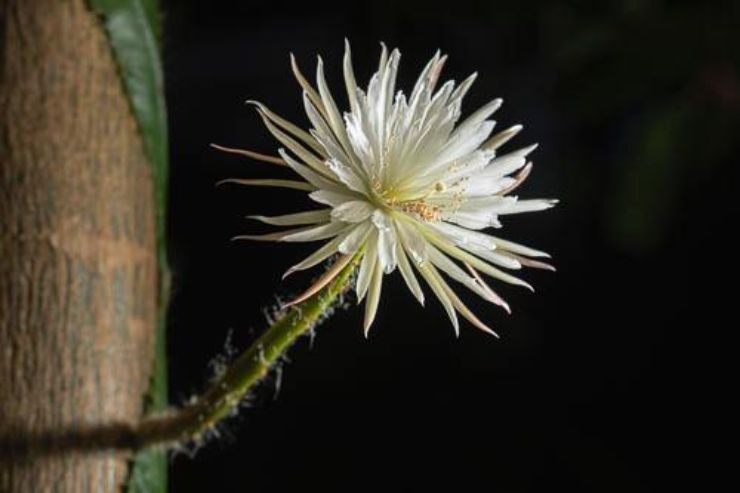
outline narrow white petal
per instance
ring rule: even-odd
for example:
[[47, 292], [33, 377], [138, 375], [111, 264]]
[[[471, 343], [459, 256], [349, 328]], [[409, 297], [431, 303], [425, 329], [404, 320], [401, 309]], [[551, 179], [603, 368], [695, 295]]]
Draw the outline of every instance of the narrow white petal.
[[529, 199], [525, 200], [519, 200], [503, 208], [498, 214], [514, 214], [538, 211], [549, 209], [555, 206], [559, 202], [555, 199]]
[[459, 111], [459, 107], [464, 97], [467, 93], [474, 82], [477, 78], [478, 75], [477, 72], [472, 74], [461, 83], [455, 90], [450, 97], [450, 105], [457, 105], [456, 110]]
[[490, 235], [487, 236], [493, 241], [497, 248], [519, 254], [531, 257], [550, 258], [550, 254], [517, 243], [506, 240]]
[[309, 224], [313, 224], [319, 222], [329, 222], [331, 209], [323, 209], [325, 210], [320, 210], [296, 213], [278, 216], [265, 216], [253, 215], [248, 217], [262, 222], [268, 224], [283, 226]]
[[[315, 171], [319, 174], [328, 177], [328, 173], [325, 166], [322, 161], [296, 141], [273, 125], [265, 115], [260, 112], [263, 122], [272, 135]], [[286, 158], [281, 155], [284, 160]]]
[[493, 251], [469, 246], [467, 247], [461, 247], [466, 250], [487, 261], [505, 268], [517, 270], [521, 269], [522, 265], [519, 261], [509, 256]]
[[351, 200], [343, 203], [334, 208], [331, 212], [331, 217], [337, 220], [350, 223], [359, 223], [369, 218], [375, 210], [375, 207], [366, 201], [358, 200]]
[[515, 155], [525, 157], [538, 148], [539, 144], [535, 143], [528, 146], [511, 152], [510, 155]]
[[392, 227], [392, 223], [386, 214], [382, 211], [378, 209], [373, 212], [372, 219], [373, 224], [375, 225], [380, 232], [389, 231]]
[[396, 247], [397, 251], [398, 265], [403, 278], [409, 289], [422, 306], [424, 306], [424, 294], [421, 288], [410, 264], [407, 256], [401, 244], [397, 243]]
[[501, 195], [505, 195], [508, 194], [520, 186], [527, 178], [532, 170], [533, 164], [529, 162], [512, 178], [507, 178], [511, 180], [506, 186], [506, 187], [498, 192], [497, 193]]
[[351, 154], [342, 147], [335, 134], [327, 122], [324, 116], [318, 111], [306, 92], [303, 95], [304, 108], [309, 119], [314, 128], [310, 131], [310, 135], [320, 144], [323, 149], [323, 155], [328, 155], [348, 163], [352, 162]]
[[469, 275], [460, 267], [434, 247], [430, 247], [429, 251], [431, 263], [455, 280], [459, 282], [484, 299], [490, 302], [495, 302], [483, 286], [478, 283], [475, 278]]
[[282, 237], [279, 241], [290, 242], [305, 242], [316, 241], [333, 237], [337, 235], [348, 227], [347, 225], [339, 222], [332, 222], [330, 223], [314, 227]]
[[343, 70], [347, 93], [350, 104], [351, 110], [353, 113], [358, 111], [359, 107], [356, 95], [357, 87], [356, 81], [352, 64], [352, 58], [349, 40], [345, 39], [345, 51], [343, 61]]
[[476, 280], [488, 293], [490, 297], [494, 303], [500, 306], [509, 314], [511, 314], [511, 310], [507, 302], [495, 292], [482, 278], [476, 270], [466, 263], [466, 267], [471, 274]]
[[291, 122], [281, 117], [273, 112], [265, 104], [252, 100], [248, 100], [247, 103], [255, 106], [261, 110], [264, 115], [277, 125], [310, 146], [313, 150], [320, 154], [326, 153], [311, 135]]
[[497, 178], [491, 178], [474, 176], [467, 182], [462, 196], [469, 198], [483, 197], [501, 193], [514, 185], [517, 182], [512, 178], [507, 177]]
[[430, 229], [436, 230], [448, 238], [452, 239], [455, 244], [464, 248], [468, 245], [490, 250], [497, 248], [510, 252], [531, 257], [542, 257], [549, 258], [550, 254], [516, 243], [487, 234], [468, 230], [452, 224], [441, 222], [430, 225]]
[[489, 165], [473, 178], [473, 180], [482, 179], [497, 179], [503, 177], [512, 173], [523, 167], [526, 163], [525, 157], [516, 155], [506, 155], [494, 159]]
[[514, 254], [510, 252], [506, 252], [504, 255], [518, 261], [521, 265], [533, 268], [547, 270], [555, 272], [557, 269], [553, 265], [543, 262], [524, 257]]
[[367, 240], [365, 252], [362, 259], [359, 270], [355, 289], [358, 299], [358, 303], [362, 301], [366, 293], [377, 262], [377, 230], [372, 230]]
[[378, 238], [378, 256], [379, 264], [386, 275], [394, 271], [397, 264], [396, 247], [397, 241], [395, 231], [392, 227], [388, 229], [380, 230]]
[[535, 290], [529, 284], [522, 280], [498, 269], [459, 248], [439, 239], [436, 235], [427, 235], [426, 237], [436, 246], [445, 253], [461, 261], [469, 264], [478, 270], [490, 276], [511, 284], [523, 286], [533, 291]]
[[287, 270], [283, 275], [283, 279], [296, 271], [308, 269], [322, 262], [337, 252], [337, 248], [342, 240], [343, 236], [338, 236], [325, 244], [317, 250], [297, 264], [294, 265]]
[[306, 290], [295, 298], [282, 307], [288, 307], [299, 303], [308, 299], [320, 291], [325, 286], [331, 282], [349, 263], [352, 259], [352, 255], [344, 255], [339, 257], [333, 265], [315, 282]]
[[209, 146], [222, 152], [244, 156], [256, 160], [282, 166], [286, 164], [281, 158], [257, 152], [246, 149], [227, 147], [212, 143]]
[[414, 227], [406, 223], [406, 221], [400, 221], [396, 222], [400, 240], [411, 256], [415, 264], [419, 265], [425, 262], [427, 258], [427, 242], [422, 234]]
[[346, 202], [351, 201], [359, 200], [360, 197], [354, 194], [338, 191], [321, 189], [313, 192], [309, 194], [309, 197], [316, 202], [333, 207], [337, 207]]
[[431, 273], [434, 267], [427, 264], [418, 268], [420, 273], [441, 303], [452, 323], [456, 335], [459, 335], [459, 324], [454, 307], [447, 293], [438, 279]]
[[489, 235], [444, 222], [440, 222], [429, 225], [431, 229], [436, 230], [445, 237], [450, 239], [455, 245], [465, 247], [468, 245], [489, 250], [496, 249], [496, 244], [494, 238]]
[[450, 214], [451, 218], [460, 213], [477, 215], [483, 218], [490, 216], [494, 216], [544, 210], [552, 207], [557, 204], [557, 200], [547, 199], [536, 199], [520, 200], [515, 196], [496, 196], [481, 197], [471, 198], [466, 201], [458, 208], [456, 213]]
[[354, 227], [338, 246], [338, 251], [344, 254], [350, 254], [356, 252], [365, 242], [372, 228], [371, 222], [365, 222]]
[[485, 211], [458, 211], [451, 213], [443, 213], [442, 218], [446, 221], [450, 222], [472, 230], [481, 230], [491, 227], [500, 228], [501, 226], [496, 214], [490, 214]]
[[329, 168], [339, 181], [346, 185], [350, 189], [363, 194], [368, 194], [370, 191], [366, 183], [360, 175], [353, 169], [334, 159], [333, 159], [328, 162]]
[[484, 105], [459, 124], [452, 137], [453, 139], [459, 134], [465, 134], [470, 129], [478, 125], [489, 118], [493, 113], [499, 109], [503, 102], [502, 98], [497, 98]]
[[326, 110], [320, 96], [307, 80], [298, 67], [297, 62], [292, 52], [290, 56], [292, 70], [296, 79], [302, 88], [308, 95], [308, 96], [320, 112], [326, 116]]
[[364, 332], [366, 337], [368, 336], [370, 328], [374, 320], [376, 315], [380, 297], [382, 285], [383, 273], [380, 264], [376, 264], [369, 287], [368, 296], [365, 307], [364, 328]]
[[482, 145], [482, 147], [487, 149], [494, 150], [506, 143], [523, 129], [523, 125], [515, 125], [495, 134], [487, 142]]
[[441, 163], [447, 163], [464, 156], [479, 148], [482, 142], [486, 140], [494, 128], [495, 123], [491, 121], [485, 121], [472, 127], [463, 134], [460, 134], [448, 142], [438, 156], [436, 162]]
[[318, 57], [317, 72], [316, 77], [320, 96], [324, 104], [328, 121], [335, 135], [338, 140], [347, 151], [351, 148], [349, 144], [341, 115], [333, 98], [327, 84], [324, 76], [323, 63], [321, 57]]
[[314, 228], [311, 226], [307, 226], [309, 227], [296, 228], [288, 230], [275, 232], [266, 234], [256, 235], [239, 235], [232, 238], [232, 240], [242, 240], [265, 241], [280, 241], [287, 236], [307, 231]]
[[279, 149], [279, 153], [286, 162], [290, 168], [314, 186], [321, 189], [336, 190], [341, 189], [341, 186], [332, 179], [318, 173], [294, 159], [283, 149]]
[[459, 298], [444, 280], [440, 274], [434, 269], [430, 267], [430, 273], [440, 285], [449, 298], [450, 301], [454, 307], [456, 309], [469, 321], [478, 328], [498, 338], [499, 338], [498, 334], [478, 319]]
[[306, 182], [291, 180], [269, 179], [226, 179], [218, 182], [217, 185], [232, 183], [241, 185], [252, 186], [276, 187], [307, 191], [313, 191], [317, 189], [317, 187]]

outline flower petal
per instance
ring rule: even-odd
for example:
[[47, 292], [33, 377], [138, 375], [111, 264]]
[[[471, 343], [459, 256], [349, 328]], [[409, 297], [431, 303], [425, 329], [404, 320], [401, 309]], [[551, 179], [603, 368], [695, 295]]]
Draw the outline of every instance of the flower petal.
[[359, 200], [352, 200], [343, 203], [336, 207], [331, 212], [331, 217], [337, 220], [350, 223], [356, 223], [364, 221], [371, 216], [376, 209], [373, 205], [365, 201]]
[[279, 241], [288, 242], [305, 242], [316, 241], [333, 237], [337, 235], [345, 229], [347, 228], [347, 225], [340, 222], [331, 222], [318, 226], [309, 228], [305, 230], [287, 235], [282, 237]]
[[[433, 267], [430, 266], [430, 273], [440, 285], [449, 299], [454, 308], [458, 310], [465, 318], [478, 328], [498, 338], [499, 338], [498, 334], [491, 329], [477, 318], [459, 298], [444, 280], [441, 276]], [[459, 329], [457, 329], [457, 334], [459, 337]]]
[[373, 229], [368, 237], [366, 249], [361, 262], [355, 288], [358, 300], [358, 303], [362, 301], [366, 293], [377, 262], [377, 230]]
[[350, 104], [350, 108], [353, 113], [358, 111], [358, 103], [356, 95], [357, 87], [356, 81], [352, 64], [352, 58], [350, 45], [349, 41], [345, 37], [345, 51], [343, 61], [343, 71], [347, 93]]
[[346, 202], [358, 200], [358, 196], [348, 191], [344, 192], [331, 190], [322, 189], [313, 192], [309, 194], [309, 197], [316, 202], [333, 207], [337, 207]]
[[493, 136], [486, 142], [482, 146], [482, 148], [494, 150], [506, 143], [523, 129], [523, 125], [515, 125], [497, 133]]
[[400, 243], [396, 243], [399, 270], [410, 291], [423, 307], [425, 301], [424, 294], [421, 288], [410, 264], [408, 258], [404, 249]]
[[283, 308], [292, 306], [308, 299], [314, 295], [335, 278], [349, 263], [352, 259], [352, 255], [342, 255], [334, 263], [324, 274], [305, 291], [284, 305]]
[[400, 240], [406, 250], [411, 256], [414, 262], [418, 265], [423, 264], [427, 259], [427, 242], [424, 237], [416, 228], [409, 225], [404, 221], [397, 221], [396, 224]]
[[324, 209], [322, 210], [311, 211], [277, 216], [262, 216], [256, 215], [248, 216], [248, 218], [257, 220], [267, 224], [282, 226], [298, 225], [307, 224], [312, 224], [320, 222], [329, 222], [331, 209]]
[[343, 241], [339, 244], [338, 249], [339, 252], [345, 254], [355, 253], [365, 242], [372, 228], [371, 222], [366, 222], [356, 226], [356, 227], [352, 229]]
[[456, 335], [459, 336], [459, 324], [453, 304], [448, 294], [442, 285], [443, 281], [435, 277], [432, 273], [433, 266], [426, 264], [418, 268], [420, 273], [441, 303], [452, 323]]
[[283, 274], [282, 278], [284, 279], [291, 274], [296, 271], [308, 269], [317, 265], [337, 252], [338, 246], [344, 238], [343, 234], [342, 236], [338, 236], [325, 244], [317, 250], [297, 264], [292, 266]]
[[269, 179], [238, 179], [234, 178], [232, 179], [227, 179], [219, 181], [216, 185], [231, 183], [242, 185], [253, 186], [278, 187], [306, 191], [313, 191], [318, 188], [306, 182], [291, 180]]
[[315, 151], [321, 155], [325, 153], [321, 147], [311, 135], [291, 122], [281, 117], [270, 110], [267, 106], [260, 102], [252, 100], [248, 100], [247, 103], [256, 106], [268, 118], [275, 124], [299, 139], [309, 146]]
[[365, 306], [364, 329], [365, 336], [367, 337], [371, 326], [374, 320], [376, 315], [381, 293], [383, 273], [380, 264], [376, 264], [374, 270], [368, 292], [368, 298]]
[[306, 180], [311, 184], [320, 189], [335, 190], [341, 190], [341, 186], [330, 178], [316, 172], [292, 158], [282, 147], [278, 152], [286, 162], [290, 168]]

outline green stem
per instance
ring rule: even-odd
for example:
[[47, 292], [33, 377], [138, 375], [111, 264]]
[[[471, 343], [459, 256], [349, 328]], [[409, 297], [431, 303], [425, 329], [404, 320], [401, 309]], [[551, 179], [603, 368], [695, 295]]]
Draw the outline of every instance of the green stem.
[[269, 327], [267, 331], [254, 342], [251, 347], [241, 354], [225, 372], [213, 382], [209, 390], [182, 409], [145, 419], [133, 434], [134, 448], [143, 448], [151, 446], [185, 442], [198, 439], [224, 419], [230, 416], [250, 390], [267, 375], [271, 367], [298, 338], [310, 330], [322, 315], [330, 309], [337, 299], [349, 286], [349, 282], [361, 256], [359, 253], [328, 285], [311, 298], [293, 307]]

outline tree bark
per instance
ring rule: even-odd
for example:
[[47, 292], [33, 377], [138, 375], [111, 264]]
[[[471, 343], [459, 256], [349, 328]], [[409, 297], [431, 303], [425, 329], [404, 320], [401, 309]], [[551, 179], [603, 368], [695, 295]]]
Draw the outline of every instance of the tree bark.
[[120, 491], [129, 470], [126, 453], [79, 447], [68, 437], [114, 424], [130, 424], [140, 418], [151, 369], [155, 337], [156, 299], [155, 211], [152, 170], [144, 153], [142, 141], [102, 24], [83, 0], [0, 0], [0, 442], [0, 492], [91, 491]]

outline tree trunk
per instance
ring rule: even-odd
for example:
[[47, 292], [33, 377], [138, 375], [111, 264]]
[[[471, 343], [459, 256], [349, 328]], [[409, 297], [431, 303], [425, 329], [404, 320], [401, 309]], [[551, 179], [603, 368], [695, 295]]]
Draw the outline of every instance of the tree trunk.
[[155, 211], [152, 170], [143, 151], [143, 145], [102, 24], [84, 0], [0, 0], [0, 441], [0, 492], [91, 491], [120, 491], [129, 469], [125, 453], [80, 446], [68, 438], [108, 425], [134, 423], [140, 416], [151, 369], [155, 336], [156, 303]]

